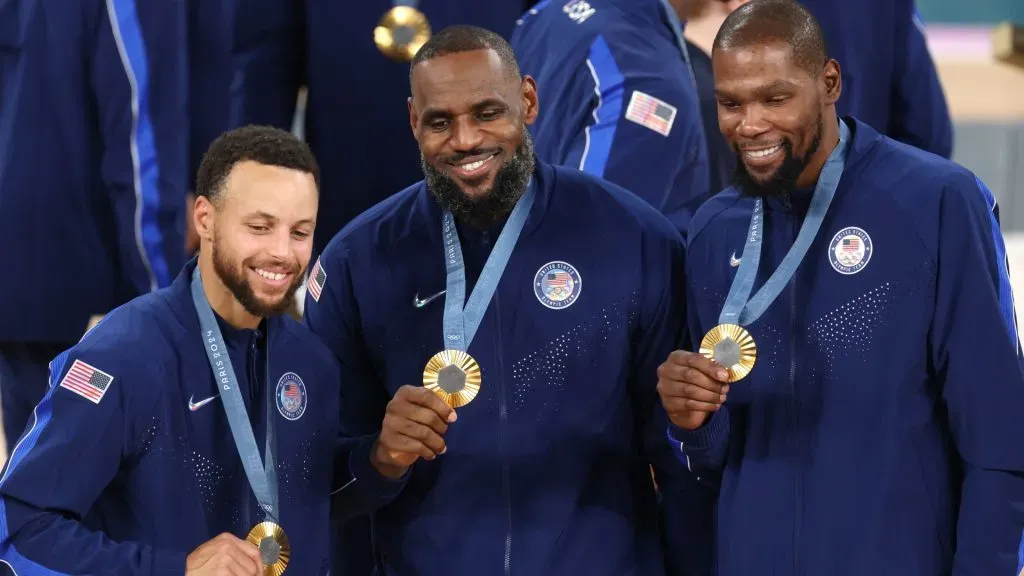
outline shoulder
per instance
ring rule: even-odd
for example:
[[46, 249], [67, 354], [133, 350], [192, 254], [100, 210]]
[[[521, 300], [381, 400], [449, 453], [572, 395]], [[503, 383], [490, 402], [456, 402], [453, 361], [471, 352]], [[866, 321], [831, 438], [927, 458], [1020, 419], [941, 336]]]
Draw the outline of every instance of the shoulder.
[[724, 214], [739, 204], [744, 197], [735, 187], [730, 186], [710, 198], [698, 208], [690, 222], [687, 235], [689, 245], [693, 247], [701, 238], [704, 231], [719, 224]]
[[280, 342], [284, 348], [284, 352], [290, 361], [300, 360], [305, 369], [319, 375], [327, 375], [335, 377], [340, 373], [340, 366], [337, 359], [317, 335], [307, 326], [286, 315], [280, 317], [279, 326], [281, 333], [281, 338]]
[[137, 298], [111, 311], [77, 343], [54, 359], [50, 366], [52, 384], [56, 385], [79, 379], [90, 385], [78, 387], [67, 385], [65, 387], [96, 402], [115, 389], [119, 395], [158, 395], [177, 354], [174, 350], [177, 335], [181, 330], [179, 321], [168, 303], [168, 289], [163, 289]]
[[[662, 239], [667, 242], [681, 244], [682, 240], [679, 233], [667, 218], [647, 202], [623, 187], [597, 176], [566, 167], [549, 165], [553, 173], [557, 194], [565, 210], [574, 205], [577, 212], [588, 217], [596, 217], [601, 223], [598, 230], [631, 228], [638, 231], [645, 237]], [[579, 212], [578, 206], [588, 206], [587, 210]]]

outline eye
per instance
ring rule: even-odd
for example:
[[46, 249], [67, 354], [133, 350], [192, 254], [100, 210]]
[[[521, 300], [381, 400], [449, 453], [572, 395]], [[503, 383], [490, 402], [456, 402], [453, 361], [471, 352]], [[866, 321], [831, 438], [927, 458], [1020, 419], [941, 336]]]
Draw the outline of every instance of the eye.
[[307, 238], [311, 235], [308, 232], [299, 230], [295, 230], [297, 231], [293, 231], [292, 235], [296, 238], [302, 240]]
[[479, 112], [479, 117], [481, 120], [488, 121], [494, 120], [498, 118], [502, 115], [502, 111], [498, 109], [487, 109]]
[[738, 103], [728, 100], [720, 100], [718, 104], [721, 107], [728, 109], [734, 109], [739, 107]]
[[429, 128], [434, 131], [442, 131], [448, 128], [450, 121], [445, 119], [437, 119], [429, 122], [428, 125]]
[[766, 101], [768, 104], [777, 105], [785, 103], [790, 98], [787, 96], [771, 96]]
[[260, 233], [267, 233], [270, 229], [268, 226], [260, 224], [249, 224], [248, 226], [253, 232]]

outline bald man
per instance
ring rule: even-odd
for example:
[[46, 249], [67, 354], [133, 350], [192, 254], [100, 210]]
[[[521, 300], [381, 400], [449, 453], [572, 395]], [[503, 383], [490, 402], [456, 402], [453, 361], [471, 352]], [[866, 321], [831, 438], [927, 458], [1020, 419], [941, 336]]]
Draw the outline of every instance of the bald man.
[[690, 351], [674, 351], [659, 369], [659, 393], [672, 422], [668, 433], [679, 457], [705, 482], [720, 481], [717, 523], [719, 575], [784, 574], [845, 576], [1018, 574], [1024, 514], [1024, 447], [1019, 438], [1020, 407], [1024, 405], [1024, 377], [1003, 240], [992, 194], [974, 174], [949, 161], [883, 136], [857, 118], [836, 116], [843, 80], [839, 63], [827, 55], [821, 29], [810, 13], [792, 0], [754, 0], [728, 16], [714, 44], [713, 62], [721, 128], [739, 156], [735, 183], [700, 208], [691, 224], [686, 266]]

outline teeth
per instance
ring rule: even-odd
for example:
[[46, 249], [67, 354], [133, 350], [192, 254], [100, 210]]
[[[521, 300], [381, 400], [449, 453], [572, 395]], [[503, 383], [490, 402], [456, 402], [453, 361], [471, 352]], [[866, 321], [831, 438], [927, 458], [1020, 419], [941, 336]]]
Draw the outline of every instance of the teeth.
[[777, 145], [771, 148], [762, 150], [749, 150], [745, 152], [746, 155], [753, 158], [760, 158], [768, 156], [774, 153], [780, 149], [782, 145]]
[[460, 165], [460, 169], [467, 171], [473, 171], [479, 168], [486, 162], [491, 158], [487, 158], [482, 160]]
[[280, 273], [275, 273], [271, 272], [261, 269], [255, 269], [260, 276], [273, 281], [278, 281], [283, 280], [286, 276], [286, 274]]

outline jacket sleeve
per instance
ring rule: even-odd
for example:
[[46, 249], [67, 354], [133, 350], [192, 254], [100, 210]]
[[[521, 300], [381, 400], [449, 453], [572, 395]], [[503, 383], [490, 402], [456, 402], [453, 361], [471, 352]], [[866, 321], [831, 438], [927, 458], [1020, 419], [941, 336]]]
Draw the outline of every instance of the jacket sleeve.
[[592, 111], [589, 121], [574, 138], [563, 164], [606, 179], [634, 193], [662, 212], [684, 237], [689, 220], [710, 193], [707, 147], [696, 88], [692, 75], [681, 58], [669, 64], [679, 68], [675, 74], [665, 74], [665, 63], [652, 55], [648, 40], [635, 31], [612, 31], [596, 37], [590, 46], [585, 68], [576, 72], [577, 82], [585, 83], [592, 89], [576, 91], [594, 96], [583, 105]]
[[1024, 550], [1024, 446], [1019, 439], [1020, 407], [1024, 405], [1024, 374], [1006, 258], [994, 197], [981, 181], [966, 175], [958, 175], [945, 189], [941, 200], [938, 245], [936, 300], [931, 332], [932, 362], [941, 390], [952, 439], [964, 464], [953, 573], [957, 575], [996, 574], [1018, 574], [1023, 567], [1017, 550]]
[[681, 237], [672, 230], [672, 241], [660, 239], [650, 241], [645, 249], [642, 266], [646, 270], [634, 371], [631, 382], [634, 404], [638, 410], [638, 420], [642, 422], [643, 446], [648, 461], [651, 465], [661, 501], [663, 531], [667, 542], [687, 545], [666, 545], [666, 564], [669, 576], [699, 576], [712, 574], [715, 491], [704, 485], [673, 455], [671, 446], [665, 442], [664, 430], [668, 420], [657, 396], [657, 368], [671, 352], [678, 347], [685, 327], [686, 303], [684, 299], [685, 289], [684, 252]]
[[248, 0], [236, 9], [232, 53], [234, 76], [231, 86], [231, 125], [262, 124], [290, 130], [293, 125], [299, 91], [305, 80], [305, 0]]
[[341, 366], [340, 424], [342, 429], [337, 458], [336, 489], [333, 495], [336, 518], [345, 519], [370, 513], [391, 501], [402, 490], [406, 478], [391, 480], [379, 474], [370, 462], [371, 449], [379, 434], [388, 399], [367, 359], [368, 354], [361, 336], [360, 322], [348, 264], [348, 246], [333, 242], [317, 260], [310, 272], [304, 311], [305, 323], [327, 346], [336, 356]]
[[122, 346], [90, 345], [90, 341], [110, 338], [102, 323], [77, 346], [57, 356], [50, 364], [51, 387], [35, 410], [30, 425], [13, 450], [0, 481], [0, 561], [10, 566], [15, 574], [115, 574], [129, 576], [184, 574], [187, 551], [165, 550], [135, 542], [117, 542], [84, 526], [83, 521], [99, 496], [115, 478], [130, 440], [140, 436], [129, 431], [142, 428], [134, 423], [148, 421], [149, 417], [130, 414], [127, 409], [148, 409], [126, 395], [130, 385], [147, 383], [133, 374], [120, 359], [125, 353]]
[[[717, 485], [724, 467], [727, 454], [730, 431], [730, 420], [728, 404], [713, 414], [702, 427], [692, 431], [683, 429], [669, 423], [667, 433], [669, 442], [677, 458], [705, 484]], [[699, 309], [695, 300], [696, 296], [692, 290], [686, 289], [687, 301], [691, 312], [688, 316], [688, 330], [680, 349], [695, 351], [705, 331], [696, 312]], [[691, 267], [687, 273], [691, 275], [696, 273]]]
[[96, 36], [93, 52], [89, 57], [89, 76], [96, 107], [101, 153], [102, 178], [112, 205], [124, 287], [129, 297], [168, 286], [185, 262], [184, 225], [188, 179], [188, 130], [187, 102], [188, 97], [186, 15], [184, 3], [154, 3], [135, 0], [97, 1]]
[[898, 0], [896, 18], [896, 46], [893, 84], [891, 124], [888, 128], [888, 136], [949, 159], [953, 152], [953, 126], [945, 95], [933, 60], [929, 52], [923, 24], [912, 0]]

